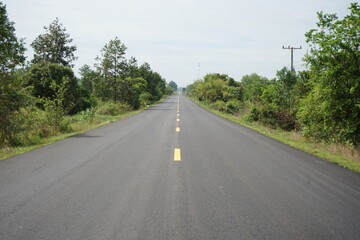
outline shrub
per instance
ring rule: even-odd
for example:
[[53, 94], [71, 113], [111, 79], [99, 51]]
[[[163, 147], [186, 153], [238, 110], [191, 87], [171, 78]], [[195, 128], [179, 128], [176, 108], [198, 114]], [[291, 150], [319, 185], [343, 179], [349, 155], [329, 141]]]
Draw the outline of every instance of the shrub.
[[109, 115], [114, 116], [119, 115], [124, 112], [129, 110], [130, 108], [131, 107], [127, 105], [122, 103], [106, 102], [104, 102], [99, 104], [96, 110], [96, 114], [103, 115]]
[[296, 117], [292, 115], [287, 111], [282, 109], [281, 111], [279, 108], [272, 104], [266, 104], [259, 107], [257, 107], [253, 106], [250, 111], [249, 115], [246, 118], [247, 120], [252, 121], [258, 121], [263, 124], [273, 127], [279, 127], [284, 130], [289, 131], [299, 128]]
[[226, 103], [220, 100], [218, 100], [215, 102], [210, 104], [210, 107], [219, 111], [221, 111], [225, 112], [227, 108], [226, 105]]
[[233, 114], [237, 112], [241, 109], [241, 103], [239, 101], [235, 100], [231, 100], [227, 102], [226, 103], [226, 111]]
[[260, 111], [254, 106], [252, 106], [250, 112], [247, 116], [246, 119], [250, 121], [259, 121], [260, 117]]
[[95, 109], [93, 108], [89, 108], [87, 109], [82, 111], [78, 113], [78, 115], [80, 118], [80, 119], [84, 121], [85, 120], [93, 119], [96, 115]]
[[150, 105], [152, 102], [152, 98], [153, 98], [151, 94], [148, 92], [144, 92], [140, 94], [139, 99], [141, 105], [143, 106]]

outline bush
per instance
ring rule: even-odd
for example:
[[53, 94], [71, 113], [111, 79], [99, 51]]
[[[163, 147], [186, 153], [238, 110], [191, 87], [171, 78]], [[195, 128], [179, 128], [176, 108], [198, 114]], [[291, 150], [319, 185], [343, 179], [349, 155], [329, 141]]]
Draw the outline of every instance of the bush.
[[144, 92], [140, 94], [139, 99], [141, 105], [143, 106], [150, 105], [152, 102], [152, 98], [153, 98], [151, 94], [148, 92]]
[[96, 114], [103, 115], [109, 115], [114, 116], [119, 115], [124, 112], [129, 110], [130, 108], [131, 107], [127, 105], [122, 103], [106, 102], [104, 102], [99, 104], [96, 110]]
[[278, 123], [279, 127], [287, 131], [295, 130], [299, 130], [299, 125], [296, 117], [292, 115], [288, 112], [284, 110], [282, 110], [278, 112]]
[[227, 102], [226, 103], [226, 111], [233, 114], [239, 112], [241, 108], [241, 103], [239, 101], [235, 100], [231, 100]]
[[89, 108], [87, 109], [82, 111], [77, 114], [80, 118], [80, 120], [87, 120], [95, 118], [96, 114], [95, 109], [93, 108]]
[[284, 110], [279, 110], [275, 105], [271, 104], [266, 104], [259, 107], [252, 106], [250, 113], [246, 118], [250, 121], [258, 121], [263, 124], [273, 127], [279, 127], [284, 130], [289, 131], [299, 128], [296, 117], [290, 114], [288, 111]]
[[250, 112], [246, 117], [247, 120], [252, 121], [259, 121], [260, 117], [260, 111], [254, 106], [252, 106]]
[[215, 102], [210, 104], [210, 107], [219, 111], [226, 112], [227, 110], [226, 103], [220, 100], [218, 100]]

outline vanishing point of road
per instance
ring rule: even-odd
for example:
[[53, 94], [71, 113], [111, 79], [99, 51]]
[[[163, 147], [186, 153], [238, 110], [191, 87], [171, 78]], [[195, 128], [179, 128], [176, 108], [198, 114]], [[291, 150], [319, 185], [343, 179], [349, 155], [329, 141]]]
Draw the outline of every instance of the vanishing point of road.
[[0, 162], [0, 240], [27, 239], [47, 239], [52, 240], [91, 239], [97, 240], [108, 239], [212, 239], [360, 239], [360, 175], [288, 146], [214, 115], [196, 105], [188, 99], [180, 95], [170, 97], [161, 103], [133, 116]]

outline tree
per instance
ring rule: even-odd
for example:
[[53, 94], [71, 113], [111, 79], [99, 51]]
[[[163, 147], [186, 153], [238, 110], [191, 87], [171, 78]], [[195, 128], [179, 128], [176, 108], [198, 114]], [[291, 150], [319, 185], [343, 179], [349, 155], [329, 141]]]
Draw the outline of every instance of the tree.
[[25, 96], [21, 87], [19, 79], [16, 78], [14, 74], [18, 66], [23, 65], [25, 60], [24, 53], [25, 50], [23, 40], [16, 37], [15, 32], [14, 23], [9, 20], [7, 15], [6, 6], [0, 1], [0, 117], [0, 145], [8, 143], [12, 144], [14, 141], [14, 135], [16, 132], [16, 128], [15, 124], [16, 120], [14, 114], [24, 103]]
[[174, 89], [175, 92], [177, 89], [177, 84], [175, 82], [171, 81], [167, 84], [170, 86], [170, 87]]
[[138, 109], [140, 106], [140, 96], [142, 92], [146, 89], [146, 81], [142, 78], [134, 78], [128, 77], [123, 80], [121, 80], [120, 91], [121, 95], [120, 96], [121, 101], [128, 104], [129, 105], [134, 109]]
[[66, 84], [64, 85], [66, 94], [62, 103], [68, 111], [67, 113], [74, 114], [80, 111], [90, 107], [89, 104], [83, 101], [84, 100], [75, 76], [74, 73], [70, 67], [65, 67], [61, 65], [57, 64], [49, 63], [41, 63], [43, 64], [34, 65], [30, 68], [27, 80], [27, 85], [32, 87], [32, 95], [38, 98], [44, 98], [52, 100], [56, 97], [56, 93], [53, 86], [55, 84], [59, 86], [63, 86], [63, 82], [66, 78]]
[[66, 93], [69, 88], [67, 86], [69, 80], [65, 77], [61, 83], [59, 84], [54, 80], [51, 81], [50, 86], [51, 90], [55, 93], [54, 94], [52, 98], [42, 98], [38, 100], [42, 102], [43, 103], [46, 114], [47, 123], [55, 129], [56, 131], [61, 130], [62, 127], [65, 127], [64, 121], [64, 117], [69, 111], [68, 107], [65, 102], [66, 100]]
[[74, 45], [70, 45], [73, 41], [68, 33], [66, 33], [66, 28], [60, 23], [57, 17], [48, 27], [44, 27], [46, 33], [38, 36], [31, 44], [31, 46], [34, 50], [34, 55], [32, 63], [36, 64], [44, 62], [60, 64], [66, 66], [72, 67], [75, 65], [70, 64], [78, 58], [73, 54], [78, 48]]
[[153, 71], [148, 63], [143, 63], [138, 69], [138, 75], [135, 77], [140, 77], [146, 80], [147, 84], [147, 88], [146, 91], [151, 94], [152, 98], [151, 101], [156, 101], [160, 99], [164, 95], [166, 87], [166, 83], [165, 79], [161, 77], [162, 76], [158, 73]]
[[294, 101], [293, 90], [295, 85], [297, 81], [297, 76], [295, 72], [287, 69], [285, 66], [284, 68], [279, 71], [277, 71], [277, 76], [278, 78], [276, 83], [277, 83], [279, 91], [279, 98], [278, 105], [289, 111], [291, 111], [292, 106]]
[[360, 7], [358, 3], [352, 3], [350, 7], [350, 14], [346, 16], [342, 19], [338, 19], [337, 14], [325, 14], [322, 12], [318, 13], [318, 29], [313, 29], [305, 34], [307, 41], [310, 45], [310, 51], [305, 55], [305, 60], [311, 68], [309, 73], [312, 89], [307, 97], [302, 101], [299, 115], [303, 129], [305, 134], [319, 138], [347, 143], [351, 144], [356, 146], [360, 144]]
[[25, 60], [24, 54], [25, 50], [24, 46], [23, 39], [18, 39], [15, 34], [14, 23], [9, 20], [7, 15], [6, 6], [0, 1], [0, 37], [0, 70], [2, 74], [7, 74], [15, 70], [17, 66], [22, 65]]
[[165, 93], [166, 95], [170, 95], [174, 94], [175, 91], [174, 88], [173, 88], [169, 85], [167, 85], [166, 88]]
[[260, 101], [260, 98], [264, 89], [265, 89], [270, 82], [266, 77], [259, 76], [258, 74], [254, 73], [252, 74], [243, 76], [241, 82], [243, 84], [244, 90], [244, 100], [250, 101], [253, 104]]
[[86, 64], [79, 69], [80, 76], [81, 74], [80, 83], [80, 88], [81, 86], [84, 90], [85, 89], [91, 93], [94, 91], [94, 87], [95, 83], [100, 77], [100, 73], [91, 69], [89, 65]]
[[110, 40], [109, 43], [105, 45], [101, 51], [101, 56], [95, 59], [100, 62], [96, 66], [99, 71], [105, 80], [104, 84], [108, 86], [106, 87], [112, 88], [112, 92], [111, 92], [114, 102], [118, 101], [120, 78], [124, 79], [126, 76], [127, 63], [125, 57], [126, 46], [116, 37], [114, 40]]

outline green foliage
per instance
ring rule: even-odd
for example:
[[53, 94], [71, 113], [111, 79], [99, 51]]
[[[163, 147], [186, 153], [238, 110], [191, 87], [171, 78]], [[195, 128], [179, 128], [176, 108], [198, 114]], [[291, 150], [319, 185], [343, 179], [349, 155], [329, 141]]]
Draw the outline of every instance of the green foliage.
[[240, 101], [233, 99], [226, 102], [226, 111], [233, 114], [237, 113], [242, 109], [242, 105]]
[[85, 64], [85, 65], [80, 68], [79, 71], [79, 72], [81, 76], [80, 81], [80, 87], [87, 90], [88, 92], [92, 93], [94, 89], [94, 83], [98, 77], [99, 79], [101, 74], [91, 69], [90, 66]]
[[226, 103], [224, 101], [218, 100], [217, 101], [210, 104], [210, 105], [212, 108], [222, 112], [226, 112]]
[[274, 104], [266, 104], [262, 105], [258, 106], [260, 107], [252, 106], [252, 107], [248, 116], [246, 116], [247, 120], [253, 121], [257, 121], [263, 124], [273, 128], [280, 128], [284, 130], [289, 131], [296, 129], [298, 129], [297, 119], [287, 111], [282, 109], [278, 106]]
[[176, 90], [177, 92], [177, 84], [175, 82], [171, 81], [166, 85], [165, 94], [168, 95], [172, 95]]
[[17, 112], [22, 106], [26, 106], [29, 97], [26, 91], [26, 89], [22, 89], [19, 84], [15, 82], [16, 80], [5, 79], [4, 75], [1, 79], [2, 83], [4, 83], [4, 80], [12, 83], [8, 84], [0, 86], [0, 112], [1, 116], [0, 121], [0, 147], [9, 144], [14, 144], [14, 141], [19, 130], [17, 127], [18, 123]]
[[33, 106], [28, 106], [19, 108], [19, 110], [14, 113], [15, 116], [13, 124], [16, 129], [16, 134], [13, 139], [12, 146], [23, 146], [36, 143], [38, 142], [38, 140], [44, 137], [49, 137], [51, 130], [46, 123], [45, 112]]
[[47, 124], [54, 127], [55, 131], [63, 130], [64, 131], [67, 127], [67, 123], [63, 121], [65, 116], [73, 106], [66, 104], [66, 100], [67, 90], [68, 90], [67, 85], [69, 82], [69, 78], [64, 78], [62, 82], [58, 84], [55, 80], [51, 80], [50, 87], [54, 94], [51, 98], [49, 97], [44, 97], [38, 100], [43, 104], [46, 114]]
[[160, 100], [165, 93], [166, 87], [166, 83], [165, 79], [161, 77], [162, 76], [158, 73], [153, 71], [148, 63], [143, 63], [138, 69], [136, 77], [140, 77], [144, 79], [147, 83], [146, 92], [149, 92], [152, 96], [152, 101], [154, 102]]
[[16, 37], [15, 32], [14, 23], [8, 19], [6, 8], [4, 4], [0, 1], [0, 77], [0, 146], [8, 144], [13, 144], [15, 140], [15, 136], [18, 131], [16, 127], [17, 119], [16, 113], [20, 107], [26, 105], [27, 99], [27, 91], [21, 87], [20, 78], [15, 74], [16, 68], [24, 63], [25, 59], [24, 54], [25, 49], [23, 44], [23, 40]]
[[139, 97], [140, 105], [145, 106], [150, 105], [152, 102], [152, 95], [148, 92], [142, 92]]
[[25, 60], [24, 54], [25, 50], [23, 39], [18, 39], [15, 34], [14, 23], [9, 20], [7, 14], [6, 7], [1, 1], [0, 3], [0, 61], [0, 70], [1, 74], [12, 72], [18, 66], [23, 64]]
[[305, 133], [309, 136], [329, 140], [348, 143], [356, 146], [360, 144], [360, 38], [360, 7], [358, 3], [353, 3], [350, 7], [350, 14], [346, 16], [341, 20], [334, 14], [325, 14], [322, 12], [318, 13], [319, 22], [317, 23], [318, 29], [313, 29], [306, 33], [307, 42], [312, 46], [305, 59], [310, 67], [309, 75], [312, 87], [309, 95], [302, 101], [300, 110], [298, 115]]
[[175, 90], [173, 91], [177, 91], [177, 84], [175, 82], [171, 81], [168, 83], [168, 87], [169, 86]]
[[190, 94], [197, 97], [200, 101], [204, 101], [212, 103], [219, 101], [227, 102], [233, 99], [236, 100], [243, 100], [243, 90], [240, 84], [228, 76], [224, 74], [219, 74], [209, 74], [204, 77], [204, 80], [195, 81], [192, 85], [188, 86], [190, 90]]
[[90, 103], [90, 96], [87, 92], [81, 91], [73, 72], [71, 68], [62, 66], [63, 65], [48, 63], [42, 63], [37, 65], [33, 65], [30, 69], [27, 79], [26, 85], [32, 87], [32, 92], [33, 96], [40, 98], [47, 98], [53, 100], [55, 97], [55, 91], [51, 86], [54, 82], [58, 85], [62, 85], [63, 80], [67, 79], [66, 89], [67, 93], [64, 100], [64, 106], [68, 109], [70, 114], [74, 114], [89, 107]]
[[175, 91], [174, 88], [170, 87], [172, 86], [167, 85], [165, 91], [165, 93], [166, 95], [170, 95], [174, 94]]
[[127, 105], [122, 103], [116, 103], [109, 101], [105, 102], [100, 103], [96, 109], [96, 114], [101, 115], [106, 115], [115, 116], [119, 115], [124, 112], [129, 110], [131, 108]]
[[91, 119], [89, 120], [91, 120], [95, 118], [96, 114], [95, 108], [87, 108], [87, 109], [82, 111], [77, 114], [83, 122], [84, 121]]
[[106, 44], [101, 51], [101, 56], [95, 59], [100, 63], [96, 65], [97, 69], [103, 77], [103, 80], [99, 82], [103, 85], [102, 88], [106, 88], [111, 96], [114, 102], [118, 101], [119, 93], [119, 87], [120, 79], [126, 77], [126, 73], [127, 63], [125, 57], [126, 46], [122, 42], [117, 36], [114, 40], [110, 40], [108, 44]]
[[285, 109], [289, 111], [291, 111], [292, 108], [294, 104], [294, 98], [293, 93], [294, 85], [295, 85], [297, 81], [297, 77], [296, 73], [289, 70], [285, 67], [276, 73], [278, 78], [277, 82], [276, 82], [279, 95], [278, 96], [278, 100], [277, 105], [278, 105]]
[[[72, 41], [58, 18], [45, 28], [45, 34], [39, 35], [31, 44], [34, 50], [34, 57], [30, 66], [22, 69], [17, 69], [25, 62], [23, 39], [17, 39], [15, 35], [14, 23], [9, 21], [4, 4], [0, 2], [0, 87], [0, 147], [7, 145], [17, 145], [21, 146], [40, 142], [42, 138], [56, 135], [62, 132], [72, 131], [66, 115], [80, 113], [74, 116], [84, 122], [96, 118], [96, 113], [100, 115], [119, 115], [130, 110], [137, 109], [143, 105], [148, 105], [160, 99], [165, 93], [166, 82], [159, 73], [153, 71], [149, 64], [145, 63], [139, 67], [135, 58], [125, 59], [125, 46], [117, 37], [105, 45], [101, 52], [96, 70], [92, 70], [88, 65], [84, 65], [80, 70], [81, 77], [79, 83], [71, 67], [76, 58], [74, 54], [77, 46], [71, 45]], [[100, 106], [96, 104], [100, 100]]]
[[70, 38], [70, 35], [66, 33], [66, 29], [59, 21], [57, 17], [48, 27], [44, 27], [46, 33], [38, 36], [31, 44], [31, 46], [34, 50], [34, 56], [32, 62], [33, 64], [37, 64], [45, 62], [48, 63], [60, 64], [65, 66], [74, 67], [71, 63], [77, 59], [74, 54], [77, 49], [76, 45], [69, 45], [74, 41]]
[[210, 104], [210, 105], [212, 108], [217, 110], [223, 112], [234, 114], [238, 113], [243, 107], [240, 101], [234, 99], [227, 102], [221, 101], [222, 100], [218, 100], [215, 102]]
[[120, 98], [121, 102], [125, 103], [132, 107], [134, 109], [138, 109], [140, 106], [140, 95], [146, 88], [147, 82], [142, 78], [134, 78], [128, 77], [123, 80], [120, 81], [120, 87], [119, 85], [120, 93]]
[[255, 103], [259, 101], [264, 89], [270, 84], [270, 82], [267, 78], [260, 76], [255, 73], [252, 74], [243, 76], [241, 80], [242, 85], [244, 89], [244, 101], [248, 101], [252, 103]]

